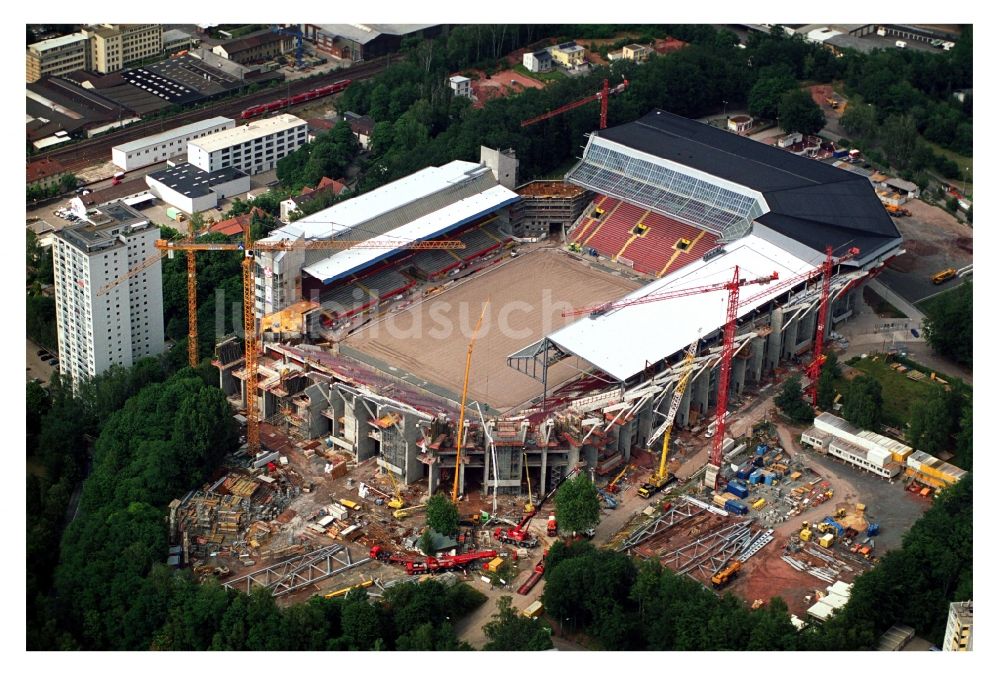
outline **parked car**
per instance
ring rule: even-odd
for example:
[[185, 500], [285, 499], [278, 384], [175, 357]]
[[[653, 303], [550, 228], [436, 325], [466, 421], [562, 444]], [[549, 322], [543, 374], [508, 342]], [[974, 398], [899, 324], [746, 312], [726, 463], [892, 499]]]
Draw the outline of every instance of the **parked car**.
[[58, 360], [53, 358], [54, 359], [49, 359], [47, 363], [51, 366], [55, 366], [58, 364]]
[[914, 338], [919, 338], [919, 332], [915, 329], [911, 328], [910, 331]]
[[48, 353], [47, 352], [45, 349], [40, 349], [35, 353], [39, 356], [42, 356]]

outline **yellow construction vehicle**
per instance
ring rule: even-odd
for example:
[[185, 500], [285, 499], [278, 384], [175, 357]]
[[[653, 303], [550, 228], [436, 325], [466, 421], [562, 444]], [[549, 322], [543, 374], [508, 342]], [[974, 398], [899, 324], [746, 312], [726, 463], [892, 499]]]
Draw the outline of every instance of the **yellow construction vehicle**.
[[742, 564], [739, 560], [735, 559], [729, 562], [727, 566], [711, 577], [711, 580], [713, 587], [718, 588], [724, 585], [741, 569]]
[[401, 497], [399, 487], [393, 472], [387, 469], [386, 473], [388, 476], [392, 485], [394, 497], [385, 504], [391, 509], [399, 509], [404, 508], [405, 504]]
[[416, 512], [426, 508], [426, 505], [422, 504], [421, 505], [417, 505], [406, 508], [398, 509], [393, 512], [393, 516], [398, 519], [403, 519]]
[[374, 582], [373, 580], [368, 580], [356, 585], [350, 586], [325, 594], [323, 598], [336, 598], [346, 596], [352, 589], [364, 589], [373, 586]]
[[809, 542], [811, 539], [813, 534], [808, 521], [804, 521], [802, 524], [802, 528], [799, 533], [799, 539], [804, 542]]
[[937, 273], [931, 277], [931, 281], [936, 285], [940, 284], [953, 278], [957, 275], [957, 270], [953, 268], [948, 268]]

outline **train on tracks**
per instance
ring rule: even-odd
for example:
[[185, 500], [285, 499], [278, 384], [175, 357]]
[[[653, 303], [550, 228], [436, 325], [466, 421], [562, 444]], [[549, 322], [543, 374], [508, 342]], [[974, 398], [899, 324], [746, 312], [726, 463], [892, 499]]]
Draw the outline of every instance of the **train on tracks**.
[[337, 93], [347, 88], [351, 83], [351, 79], [344, 79], [328, 85], [274, 101], [249, 107], [240, 112], [240, 118], [244, 120], [285, 108], [292, 105], [296, 105]]

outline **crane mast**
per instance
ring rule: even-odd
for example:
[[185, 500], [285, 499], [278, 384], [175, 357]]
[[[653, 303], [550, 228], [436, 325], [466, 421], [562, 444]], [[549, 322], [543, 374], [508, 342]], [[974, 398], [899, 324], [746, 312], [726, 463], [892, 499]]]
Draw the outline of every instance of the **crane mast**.
[[456, 447], [456, 453], [455, 472], [451, 499], [453, 503], [457, 503], [459, 483], [459, 477], [463, 439], [464, 423], [468, 389], [468, 383], [471, 366], [471, 359], [475, 343], [484, 317], [490, 302], [489, 298], [484, 305], [479, 319], [474, 330], [468, 346], [461, 405], [455, 443]]

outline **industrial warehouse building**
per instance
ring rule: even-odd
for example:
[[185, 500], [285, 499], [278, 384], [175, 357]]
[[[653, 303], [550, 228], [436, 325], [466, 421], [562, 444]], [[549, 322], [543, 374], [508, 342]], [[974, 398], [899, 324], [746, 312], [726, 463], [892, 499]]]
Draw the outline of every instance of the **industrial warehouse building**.
[[213, 134], [204, 139], [188, 142], [188, 161], [193, 165], [209, 173], [232, 167], [248, 175], [252, 175], [275, 168], [277, 162], [307, 142], [308, 123], [291, 114], [282, 114]]
[[188, 214], [192, 214], [215, 208], [220, 200], [250, 191], [250, 178], [234, 166], [209, 172], [189, 163], [183, 163], [164, 170], [148, 174], [145, 178], [151, 192], [157, 197]]
[[234, 128], [236, 122], [232, 119], [219, 116], [186, 125], [157, 134], [112, 147], [112, 160], [115, 165], [126, 171], [165, 161], [170, 158], [187, 153], [188, 142], [225, 130]]
[[113, 364], [129, 367], [140, 358], [159, 354], [164, 350], [161, 268], [158, 263], [112, 286], [108, 286], [157, 252], [154, 244], [160, 233], [159, 228], [138, 212], [124, 204], [113, 204], [88, 211], [87, 221], [64, 228], [55, 235], [53, 245], [58, 343], [61, 373], [71, 378], [75, 387], [81, 380], [100, 374]]
[[[700, 346], [675, 425], [690, 428], [714, 410], [722, 328], [726, 315], [725, 292], [688, 296], [548, 322], [536, 312], [521, 337], [493, 334], [483, 340], [468, 388], [478, 407], [465, 431], [461, 466], [456, 467], [455, 425], [462, 387], [461, 365], [440, 356], [464, 350], [468, 336], [397, 338], [379, 329], [403, 318], [415, 323], [436, 307], [461, 324], [457, 308], [480, 307], [488, 294], [495, 308], [546, 290], [561, 307], [643, 298], [656, 293], [732, 280], [734, 266], [747, 278], [779, 276], [779, 282], [742, 293], [728, 397], [761, 388], [781, 362], [809, 352], [815, 335], [821, 287], [812, 281], [830, 246], [836, 257], [855, 247], [859, 251], [835, 267], [830, 283], [830, 326], [851, 316], [865, 281], [900, 250], [901, 236], [866, 179], [660, 110], [634, 122], [591, 133], [581, 161], [567, 173], [564, 190], [542, 184], [511, 192], [486, 168], [461, 161], [425, 170], [282, 228], [273, 237], [315, 239], [393, 236], [399, 243], [441, 237], [462, 241], [465, 250], [415, 252], [354, 248], [333, 255], [291, 250], [259, 257], [258, 311], [264, 316], [307, 298], [334, 322], [318, 340], [338, 342], [337, 354], [309, 345], [265, 342], [257, 393], [263, 419], [281, 418], [300, 439], [320, 438], [362, 460], [377, 456], [380, 465], [408, 482], [425, 479], [430, 493], [458, 473], [460, 492], [518, 492], [525, 471], [544, 493], [581, 462], [603, 475], [630, 462], [632, 451], [655, 440], [682, 372], [680, 356], [695, 339]], [[243, 401], [242, 353], [237, 342], [219, 347], [222, 389]], [[569, 247], [548, 247], [511, 259], [519, 239], [563, 235]], [[478, 265], [477, 276], [449, 285], [449, 275]]]

